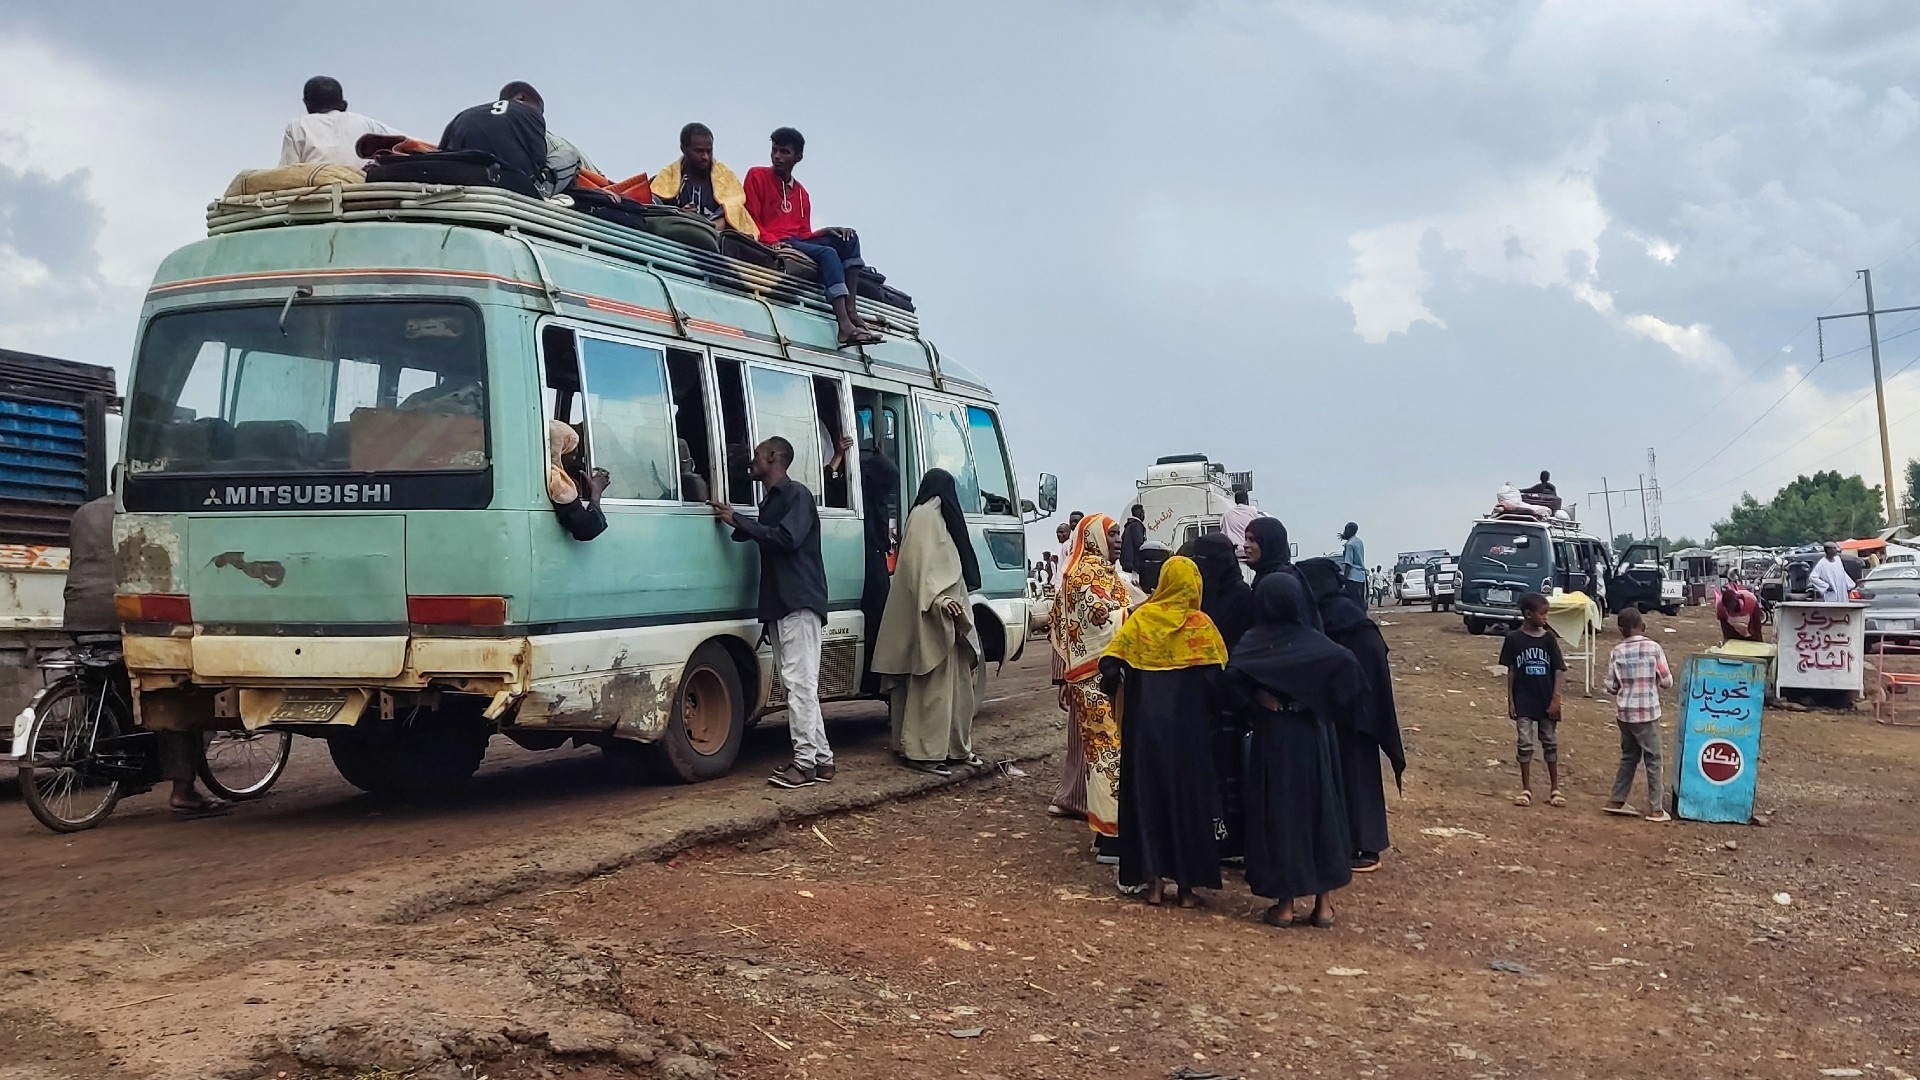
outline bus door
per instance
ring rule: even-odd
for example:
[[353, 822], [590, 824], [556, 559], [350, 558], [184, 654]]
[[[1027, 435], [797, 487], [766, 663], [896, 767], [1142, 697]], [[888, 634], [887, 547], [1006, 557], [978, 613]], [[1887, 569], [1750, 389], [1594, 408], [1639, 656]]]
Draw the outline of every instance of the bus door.
[[857, 449], [862, 476], [864, 553], [861, 605], [866, 643], [861, 690], [869, 694], [878, 692], [878, 679], [870, 672], [873, 648], [888, 595], [902, 512], [903, 486], [912, 472], [905, 466], [905, 396], [859, 386], [853, 390]]

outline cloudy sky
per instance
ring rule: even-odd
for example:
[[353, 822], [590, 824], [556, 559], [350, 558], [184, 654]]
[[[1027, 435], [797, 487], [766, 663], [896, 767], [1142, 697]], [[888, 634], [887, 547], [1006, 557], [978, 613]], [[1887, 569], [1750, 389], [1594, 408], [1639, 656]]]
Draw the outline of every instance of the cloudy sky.
[[[355, 109], [432, 138], [450, 115], [519, 77], [542, 88], [552, 123], [611, 173], [650, 171], [674, 157], [677, 127], [696, 118], [717, 130], [719, 157], [740, 169], [760, 161], [774, 125], [803, 129], [817, 222], [858, 226], [874, 263], [917, 298], [928, 332], [997, 388], [1022, 472], [1057, 471], [1067, 504], [1117, 513], [1154, 455], [1199, 450], [1257, 475], [1257, 495], [1309, 554], [1332, 547], [1340, 523], [1357, 519], [1376, 562], [1398, 548], [1457, 545], [1496, 487], [1550, 467], [1565, 494], [1602, 525], [1601, 478], [1631, 488], [1657, 449], [1668, 533], [1703, 533], [1743, 489], [1765, 497], [1797, 472], [1833, 467], [1879, 479], [1864, 325], [1828, 323], [1821, 365], [1814, 315], [1860, 308], [1856, 269], [1871, 266], [1880, 305], [1920, 304], [1920, 215], [1911, 210], [1920, 166], [1920, 10], [1898, 0], [1239, 2], [1200, 0], [981, 0], [968, 4], [729, 3], [212, 5], [13, 0], [0, 19], [0, 345], [125, 367], [141, 294], [160, 256], [202, 233], [204, 205], [238, 169], [272, 164], [307, 75], [340, 77]], [[1896, 467], [1920, 449], [1919, 331], [1920, 316], [1883, 320]], [[1615, 502], [1616, 526], [1639, 528], [1640, 501]]]

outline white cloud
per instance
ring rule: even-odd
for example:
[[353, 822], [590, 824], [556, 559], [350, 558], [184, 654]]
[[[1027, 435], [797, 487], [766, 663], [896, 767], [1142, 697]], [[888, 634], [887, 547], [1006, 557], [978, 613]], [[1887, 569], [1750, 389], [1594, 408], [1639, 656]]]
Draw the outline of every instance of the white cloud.
[[1389, 224], [1353, 234], [1348, 241], [1355, 253], [1353, 279], [1339, 295], [1352, 307], [1356, 334], [1375, 345], [1421, 321], [1442, 327], [1446, 324], [1426, 306], [1424, 295], [1431, 281], [1421, 262], [1422, 247], [1430, 242], [1459, 257], [1463, 272], [1498, 282], [1567, 289], [1597, 310], [1608, 310], [1612, 300], [1593, 288], [1600, 238], [1608, 223], [1590, 178], [1561, 170], [1533, 175], [1491, 192], [1469, 209]]

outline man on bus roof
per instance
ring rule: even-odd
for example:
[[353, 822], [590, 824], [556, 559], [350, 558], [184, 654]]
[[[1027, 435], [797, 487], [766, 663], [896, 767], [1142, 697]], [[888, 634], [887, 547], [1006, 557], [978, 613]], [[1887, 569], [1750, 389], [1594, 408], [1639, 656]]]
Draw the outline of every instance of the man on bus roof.
[[532, 178], [536, 187], [550, 194], [570, 188], [581, 171], [598, 171], [571, 142], [546, 128], [543, 97], [530, 83], [515, 80], [502, 87], [496, 100], [460, 112], [444, 131], [439, 148], [443, 150], [475, 150], [488, 153], [505, 166]]
[[306, 114], [287, 124], [284, 135], [279, 165], [326, 164], [364, 168], [368, 162], [354, 149], [360, 137], [369, 134], [397, 136], [401, 133], [377, 120], [349, 111], [341, 84], [330, 76], [315, 76], [305, 82], [302, 95]]
[[834, 227], [815, 230], [811, 222], [810, 194], [793, 175], [793, 170], [804, 157], [805, 137], [793, 127], [780, 127], [771, 133], [771, 165], [749, 168], [744, 183], [747, 210], [759, 228], [762, 243], [783, 244], [806, 256], [818, 266], [820, 283], [833, 308], [838, 325], [841, 346], [876, 344], [882, 339], [859, 318], [854, 301], [860, 269], [864, 266], [858, 235], [850, 228]]
[[714, 135], [705, 124], [694, 122], [683, 126], [680, 135], [681, 156], [655, 173], [649, 186], [657, 202], [682, 208], [755, 240], [760, 239], [760, 230], [746, 207], [746, 197], [740, 181], [734, 172], [714, 158]]

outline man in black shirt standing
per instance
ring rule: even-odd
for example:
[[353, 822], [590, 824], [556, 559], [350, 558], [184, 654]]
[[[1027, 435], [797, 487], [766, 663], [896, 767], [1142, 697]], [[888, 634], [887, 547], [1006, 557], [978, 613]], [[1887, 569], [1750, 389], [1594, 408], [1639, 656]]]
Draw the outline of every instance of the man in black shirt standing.
[[733, 528], [732, 539], [739, 542], [752, 541], [759, 547], [761, 567], [757, 616], [767, 626], [788, 700], [788, 720], [795, 759], [768, 777], [775, 786], [793, 789], [832, 780], [836, 772], [818, 700], [822, 629], [827, 619], [828, 595], [816, 501], [812, 492], [787, 472], [795, 456], [791, 443], [776, 435], [756, 446], [750, 467], [751, 475], [765, 486], [757, 520], [739, 517], [728, 504], [709, 503], [718, 521]]
[[1119, 564], [1123, 571], [1137, 575], [1140, 571], [1139, 554], [1141, 546], [1146, 541], [1146, 527], [1144, 523], [1144, 507], [1137, 503], [1130, 507], [1128, 517], [1123, 526]]

